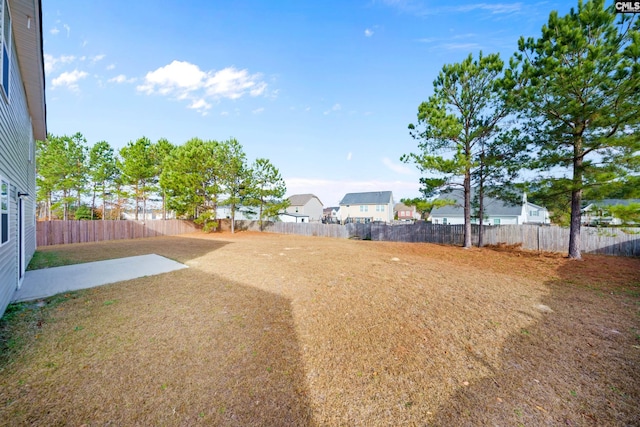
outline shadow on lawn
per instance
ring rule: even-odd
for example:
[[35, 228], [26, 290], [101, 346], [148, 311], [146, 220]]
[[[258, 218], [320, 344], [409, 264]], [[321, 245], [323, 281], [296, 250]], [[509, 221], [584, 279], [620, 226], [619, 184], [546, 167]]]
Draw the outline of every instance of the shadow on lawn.
[[[637, 368], [640, 364], [640, 324], [638, 313], [640, 302], [640, 259], [587, 256], [584, 262], [567, 261], [558, 269], [559, 279], [545, 283], [551, 292], [540, 302], [553, 310], [548, 312], [543, 308], [528, 327], [510, 335], [502, 349], [501, 366], [494, 367], [493, 375], [460, 388], [434, 415], [433, 424], [465, 426], [486, 425], [566, 425], [570, 426], [635, 425], [640, 417], [640, 372]], [[470, 361], [478, 356], [469, 353]]]
[[194, 425], [313, 426], [300, 350], [288, 299], [211, 274], [204, 274], [196, 269], [186, 269], [166, 275], [149, 277], [92, 289], [60, 304], [46, 316], [39, 332], [40, 338], [31, 342], [28, 354], [13, 363], [13, 369], [5, 370], [0, 380], [1, 400], [12, 404], [0, 406], [0, 419], [11, 420], [16, 426], [34, 423], [42, 425], [70, 424], [79, 425]]

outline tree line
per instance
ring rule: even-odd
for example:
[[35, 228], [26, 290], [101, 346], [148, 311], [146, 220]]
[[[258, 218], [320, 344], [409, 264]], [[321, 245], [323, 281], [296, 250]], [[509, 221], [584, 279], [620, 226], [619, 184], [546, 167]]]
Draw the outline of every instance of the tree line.
[[[414, 163], [424, 176], [420, 179], [422, 198], [402, 201], [425, 210], [446, 202], [446, 196], [433, 203], [432, 197], [458, 187], [464, 194], [465, 247], [471, 247], [471, 217], [476, 217], [482, 225], [484, 194], [513, 200], [517, 193], [527, 190], [533, 199], [549, 208], [556, 223], [568, 223], [570, 227], [569, 258], [580, 259], [581, 204], [583, 199], [621, 198], [640, 197], [640, 19], [635, 15], [616, 14], [613, 5], [606, 7], [604, 0], [581, 1], [564, 17], [553, 11], [539, 38], [520, 38], [517, 50], [506, 65], [498, 54], [469, 56], [459, 63], [445, 65], [433, 83], [433, 95], [419, 105], [416, 124], [409, 124], [409, 132], [418, 143], [418, 151], [401, 156], [404, 162]], [[622, 214], [640, 216], [640, 206], [631, 207], [637, 211]]]
[[164, 138], [154, 143], [145, 137], [129, 142], [117, 152], [107, 141], [99, 141], [90, 147], [81, 133], [61, 136], [48, 135], [46, 140], [37, 142], [37, 217], [44, 219], [120, 219], [125, 209], [131, 208], [137, 221], [140, 212], [147, 213], [147, 202], [154, 199], [162, 203], [162, 218], [166, 219], [167, 211], [174, 211], [178, 217], [193, 219], [208, 231], [218, 226], [216, 213], [219, 206], [229, 207], [233, 232], [236, 213], [241, 210], [255, 214], [260, 221], [272, 218], [288, 206], [285, 199], [286, 185], [278, 170], [268, 159], [260, 158], [249, 164], [242, 145], [235, 139], [220, 141], [192, 138], [182, 145], [175, 145]]

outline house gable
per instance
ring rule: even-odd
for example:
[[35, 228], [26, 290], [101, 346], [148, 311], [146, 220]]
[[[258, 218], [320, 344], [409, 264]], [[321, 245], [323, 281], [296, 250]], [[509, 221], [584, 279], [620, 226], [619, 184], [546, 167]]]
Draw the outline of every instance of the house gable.
[[340, 202], [340, 209], [339, 216], [342, 222], [353, 220], [357, 222], [370, 221], [376, 221], [393, 222], [393, 196], [391, 191], [379, 191], [381, 192], [347, 193]]
[[323, 212], [323, 207], [322, 203], [318, 197], [312, 194], [299, 194], [288, 197], [289, 205], [285, 210], [285, 212], [293, 214], [305, 214], [309, 216], [309, 220], [313, 222], [318, 222], [322, 220]]

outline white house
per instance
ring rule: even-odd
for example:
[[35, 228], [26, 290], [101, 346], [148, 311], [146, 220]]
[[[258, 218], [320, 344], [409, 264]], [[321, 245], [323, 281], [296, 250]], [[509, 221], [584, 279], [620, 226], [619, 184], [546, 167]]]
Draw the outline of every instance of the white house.
[[4, 312], [16, 289], [20, 287], [26, 267], [36, 248], [35, 228], [35, 209], [36, 191], [35, 168], [35, 139], [44, 140], [47, 134], [46, 123], [45, 88], [41, 12], [41, 0], [0, 0], [0, 190], [0, 316]]
[[339, 222], [338, 217], [340, 207], [328, 207], [323, 209], [323, 222], [326, 223], [337, 223]]
[[[258, 215], [253, 213], [248, 212], [241, 206], [237, 206], [234, 215], [235, 220], [257, 220]], [[227, 205], [219, 205], [216, 210], [216, 218], [223, 219], [231, 219], [231, 207]]]
[[286, 213], [280, 213], [279, 216], [280, 221], [284, 222], [301, 223], [309, 223], [310, 219], [309, 215], [304, 214], [288, 213], [284, 212]]
[[590, 201], [586, 202], [586, 206], [581, 209], [581, 224], [589, 226], [599, 226], [622, 225], [623, 221], [619, 218], [616, 217], [610, 212], [609, 207], [619, 205], [628, 206], [632, 204], [636, 204], [640, 205], [640, 199], [605, 199], [597, 201]]
[[323, 212], [323, 205], [317, 196], [310, 194], [299, 194], [288, 197], [289, 206], [285, 211], [286, 213], [295, 214], [303, 214], [308, 216], [310, 222], [319, 222], [322, 220]]
[[378, 191], [380, 192], [347, 193], [340, 202], [340, 210], [338, 215], [341, 223], [380, 221], [388, 223], [393, 222], [394, 215], [393, 210], [394, 205], [392, 191]]
[[[523, 194], [521, 202], [515, 205], [498, 199], [484, 196], [484, 215], [483, 224], [492, 225], [550, 224], [549, 214], [547, 209], [529, 202], [527, 200], [526, 194]], [[456, 189], [439, 196], [439, 199], [453, 200], [453, 204], [433, 209], [430, 216], [432, 223], [437, 224], [464, 224], [464, 194], [462, 189]], [[472, 211], [472, 223], [476, 224], [479, 222], [477, 218], [473, 218], [473, 208]], [[472, 190], [472, 202], [474, 195]]]

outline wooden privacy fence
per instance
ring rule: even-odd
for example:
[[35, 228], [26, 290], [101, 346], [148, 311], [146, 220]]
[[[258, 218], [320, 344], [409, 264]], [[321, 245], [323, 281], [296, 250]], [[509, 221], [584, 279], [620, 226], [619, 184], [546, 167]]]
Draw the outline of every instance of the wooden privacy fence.
[[[496, 244], [500, 243], [513, 244], [522, 244], [523, 249], [554, 252], [568, 252], [569, 234], [569, 229], [565, 227], [553, 226], [519, 225], [505, 225], [503, 226], [488, 227], [485, 233], [484, 244]], [[581, 227], [581, 251], [585, 253], [626, 256], [640, 256], [640, 228], [607, 228]]]
[[[285, 234], [339, 238], [353, 238], [366, 240], [435, 243], [442, 244], [463, 245], [464, 225], [443, 225], [420, 222], [412, 224], [381, 224], [377, 223], [340, 225], [336, 224], [305, 223], [264, 222], [263, 231]], [[199, 229], [190, 221], [177, 220], [121, 221], [74, 221], [37, 221], [37, 246], [139, 238], [190, 233]], [[569, 228], [554, 226], [522, 225], [502, 225], [500, 226], [484, 226], [484, 245], [506, 244], [511, 245], [521, 245], [523, 249], [553, 252], [564, 252], [568, 250]], [[590, 253], [627, 256], [640, 256], [640, 228], [629, 229], [581, 227], [581, 249], [583, 253]], [[236, 230], [260, 231], [260, 226], [258, 221], [236, 221]], [[472, 243], [477, 245], [479, 226], [472, 225]], [[226, 229], [231, 228], [222, 220], [221, 228]]]
[[[420, 222], [412, 224], [380, 224], [376, 223], [343, 225], [311, 223], [280, 223], [265, 223], [264, 231], [287, 234], [345, 238], [355, 238], [367, 240], [433, 243], [456, 245], [463, 245], [464, 225], [443, 225]], [[510, 245], [521, 245], [523, 249], [550, 252], [568, 252], [569, 229], [564, 227], [531, 225], [502, 225], [500, 226], [483, 226], [484, 232], [483, 240], [485, 245], [505, 244]], [[640, 228], [605, 228], [581, 227], [581, 249], [583, 253], [629, 256], [640, 256]], [[258, 222], [241, 221], [240, 229], [259, 230]], [[479, 226], [472, 225], [472, 243], [477, 246]]]
[[61, 244], [93, 242], [112, 240], [130, 239], [168, 235], [175, 235], [188, 233], [196, 231], [197, 227], [191, 221], [175, 220], [150, 220], [144, 221], [122, 220], [112, 221], [90, 220], [70, 220], [66, 221], [54, 220], [52, 221], [37, 221], [36, 226], [36, 242], [38, 247]]

